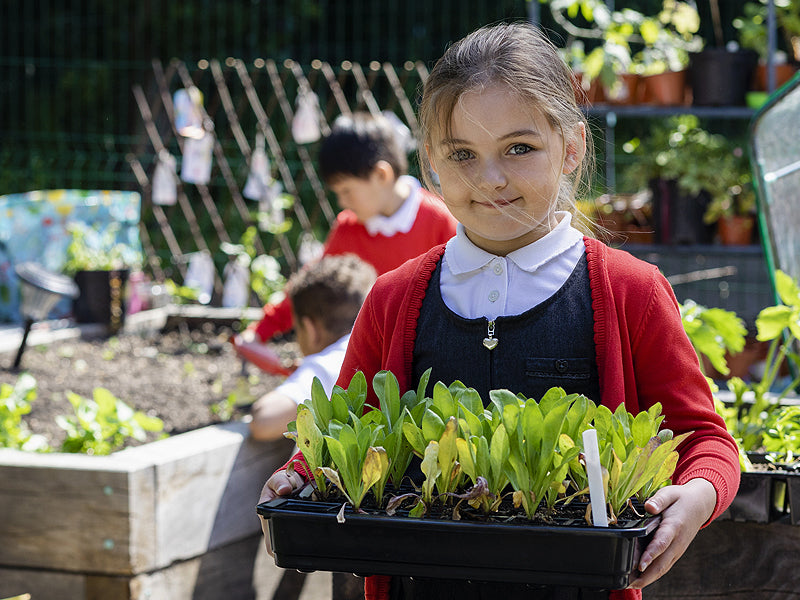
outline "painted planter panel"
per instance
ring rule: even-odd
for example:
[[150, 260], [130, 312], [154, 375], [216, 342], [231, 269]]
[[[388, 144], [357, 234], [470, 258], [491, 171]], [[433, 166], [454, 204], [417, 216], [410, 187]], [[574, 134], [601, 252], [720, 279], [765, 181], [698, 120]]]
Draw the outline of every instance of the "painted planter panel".
[[352, 572], [362, 575], [378, 574], [578, 586], [620, 590], [628, 585], [638, 555], [658, 523], [658, 519], [637, 520], [615, 528], [594, 528], [576, 519], [553, 526], [469, 522], [346, 513], [345, 523], [337, 522], [338, 504], [280, 498], [258, 506], [258, 513], [268, 520], [270, 538], [277, 566], [308, 571], [319, 570]]

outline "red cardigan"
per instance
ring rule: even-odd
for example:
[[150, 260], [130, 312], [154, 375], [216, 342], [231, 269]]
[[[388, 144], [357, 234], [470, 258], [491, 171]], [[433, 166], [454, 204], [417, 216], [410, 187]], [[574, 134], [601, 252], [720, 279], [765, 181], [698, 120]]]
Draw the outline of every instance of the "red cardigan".
[[[628, 411], [635, 414], [658, 402], [662, 403], [665, 426], [678, 433], [694, 431], [680, 448], [680, 458], [673, 481], [682, 484], [695, 477], [706, 478], [717, 490], [717, 503], [711, 519], [718, 517], [732, 501], [738, 489], [740, 474], [737, 448], [722, 419], [715, 411], [710, 389], [699, 367], [698, 359], [684, 331], [674, 293], [657, 268], [623, 251], [611, 249], [597, 240], [584, 238], [593, 302], [595, 347], [603, 402], [612, 410], [624, 402]], [[392, 371], [398, 379], [401, 392], [410, 388], [412, 357], [418, 316], [429, 279], [445, 248], [439, 246], [378, 279], [367, 298], [355, 324], [338, 382], [344, 388], [357, 370], [363, 370], [368, 383], [381, 368]], [[366, 579], [366, 600], [387, 599], [390, 577], [374, 576]], [[612, 600], [633, 600], [641, 597], [641, 590], [620, 590], [609, 593]], [[377, 407], [377, 401], [371, 388], [368, 401]]]
[[[407, 260], [417, 256], [433, 247], [444, 243], [456, 234], [456, 222], [445, 206], [441, 199], [420, 187], [421, 200], [414, 223], [409, 231], [388, 236], [381, 234], [371, 235], [351, 210], [344, 210], [339, 213], [326, 241], [323, 254], [328, 255], [354, 254], [373, 266], [379, 276], [397, 267]], [[255, 332], [264, 343], [277, 334], [289, 331], [293, 326], [290, 301], [287, 297], [279, 304], [267, 304], [264, 308], [264, 315], [255, 328]]]

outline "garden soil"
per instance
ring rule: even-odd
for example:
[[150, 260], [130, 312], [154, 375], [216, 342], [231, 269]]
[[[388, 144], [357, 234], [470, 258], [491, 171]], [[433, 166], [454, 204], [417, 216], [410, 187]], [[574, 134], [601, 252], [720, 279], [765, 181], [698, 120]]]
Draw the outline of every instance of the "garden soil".
[[[233, 332], [231, 328], [207, 322], [197, 327], [177, 326], [170, 330], [90, 339], [79, 338], [57, 341], [44, 345], [28, 346], [23, 354], [19, 374], [8, 367], [17, 352], [1, 354], [0, 383], [14, 384], [22, 371], [30, 373], [37, 381], [37, 396], [24, 420], [33, 433], [44, 435], [52, 448], [59, 449], [65, 432], [57, 423], [58, 415], [75, 415], [67, 396], [69, 392], [91, 399], [95, 387], [105, 388], [132, 408], [160, 418], [164, 423], [163, 433], [172, 435], [230, 419], [240, 419], [248, 414], [250, 405], [259, 397], [279, 385], [283, 377], [267, 374], [251, 364], [244, 364], [236, 355], [229, 340]], [[289, 361], [300, 356], [297, 346], [291, 339], [273, 344], [279, 355]], [[151, 441], [163, 434], [150, 433], [145, 441]]]

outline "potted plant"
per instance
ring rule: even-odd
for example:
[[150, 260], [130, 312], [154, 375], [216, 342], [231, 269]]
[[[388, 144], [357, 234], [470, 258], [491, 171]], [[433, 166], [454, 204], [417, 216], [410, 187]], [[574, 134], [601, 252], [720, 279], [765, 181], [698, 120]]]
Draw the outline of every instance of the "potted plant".
[[718, 161], [728, 161], [731, 147], [723, 136], [709, 132], [699, 126], [699, 119], [693, 115], [680, 115], [654, 125], [646, 138], [634, 138], [623, 144], [623, 151], [631, 155], [632, 160], [621, 174], [621, 182], [625, 189], [637, 190], [648, 189], [652, 195], [653, 213], [657, 242], [669, 244], [702, 244], [711, 242], [713, 230], [705, 216], [712, 205], [716, 206], [728, 198], [728, 188], [737, 183], [739, 173], [732, 168], [728, 170], [737, 174], [736, 180], [721, 180]]
[[[743, 7], [743, 14], [732, 21], [738, 35], [738, 40], [741, 46], [755, 51], [758, 55], [758, 61], [752, 86], [755, 91], [764, 91], [768, 90], [767, 60], [769, 52], [767, 30], [767, 7], [764, 2], [747, 2]], [[787, 46], [791, 50], [793, 42], [798, 46], [797, 51], [792, 51], [795, 61], [800, 60], [800, 8], [784, 0], [777, 0], [776, 5], [776, 17], [780, 28], [785, 34]], [[773, 65], [775, 69], [775, 85], [779, 87], [788, 81], [796, 71], [796, 67], [788, 61], [787, 51], [777, 50], [773, 56]]]
[[66, 262], [63, 270], [65, 274], [73, 276], [81, 294], [73, 303], [73, 310], [76, 321], [80, 323], [101, 323], [107, 325], [112, 333], [118, 330], [124, 322], [125, 310], [125, 286], [131, 269], [139, 267], [142, 261], [141, 251], [131, 243], [118, 240], [119, 224], [113, 223], [101, 230], [78, 221], [70, 223], [67, 228], [72, 236], [66, 250]]
[[[736, 497], [726, 513], [728, 518], [744, 521], [769, 522], [790, 513], [791, 524], [800, 524], [800, 434], [798, 427], [800, 408], [796, 403], [784, 403], [786, 397], [795, 393], [800, 382], [800, 356], [795, 350], [800, 334], [797, 325], [800, 314], [800, 287], [790, 276], [779, 270], [775, 274], [775, 287], [781, 303], [763, 309], [756, 319], [757, 341], [769, 344], [761, 376], [746, 381], [738, 376], [731, 377], [726, 383], [729, 395], [727, 400], [721, 399], [717, 385], [711, 382], [715, 395], [716, 410], [725, 420], [727, 428], [739, 446], [742, 483]], [[746, 331], [734, 313], [718, 309], [708, 309], [687, 301], [682, 307], [682, 318], [687, 335], [701, 358], [705, 356], [720, 373], [727, 374], [726, 353], [733, 353], [734, 358], [743, 349]]]
[[[696, 35], [699, 25], [699, 17], [696, 10], [690, 3], [673, 0], [664, 0], [661, 11], [653, 18], [631, 8], [611, 12], [603, 1], [580, 2], [580, 14], [591, 27], [578, 27], [570, 19], [578, 16], [578, 3], [569, 1], [551, 2], [550, 7], [555, 20], [574, 38], [566, 53], [572, 58], [573, 67], [582, 74], [584, 89], [590, 90], [591, 82], [599, 81], [604, 91], [604, 98], [612, 103], [627, 104], [640, 102], [646, 92], [640, 78], [668, 74], [651, 80], [670, 80], [680, 90], [665, 96], [660, 92], [650, 92], [651, 101], [663, 103], [682, 103], [684, 86], [683, 73], [688, 63], [688, 53], [702, 48], [702, 38]], [[586, 54], [583, 49], [583, 40], [596, 40], [601, 42]]]
[[719, 151], [705, 159], [713, 164], [714, 173], [710, 174], [705, 170], [700, 170], [694, 178], [688, 178], [683, 181], [689, 191], [706, 190], [710, 196], [710, 202], [703, 217], [704, 223], [711, 225], [716, 223], [719, 242], [723, 245], [748, 245], [752, 242], [755, 225], [756, 196], [752, 179], [752, 175], [747, 157], [742, 147], [729, 144], [723, 137], [720, 141]]
[[689, 73], [694, 105], [709, 106], [725, 106], [744, 105], [747, 92], [758, 57], [755, 51], [740, 47], [737, 42], [725, 43], [719, 4], [718, 0], [709, 0], [714, 28], [715, 46], [706, 46], [702, 51], [691, 54]]
[[587, 206], [587, 218], [591, 221], [593, 233], [601, 237], [611, 244], [637, 243], [642, 244], [652, 244], [655, 236], [655, 230], [652, 219], [652, 209], [651, 196], [645, 192], [630, 194], [604, 194], [598, 197]]
[[[656, 520], [627, 512], [635, 500], [642, 501], [668, 482], [677, 461], [676, 448], [683, 438], [661, 428], [660, 404], [634, 417], [622, 406], [614, 412], [583, 397], [554, 387], [538, 401], [504, 390], [491, 391], [487, 407], [476, 391], [459, 383], [436, 383], [427, 397], [428, 371], [417, 388], [401, 396], [395, 376], [382, 370], [372, 382], [381, 407], [364, 412], [367, 384], [364, 374], [357, 371], [346, 390], [336, 386], [329, 398], [316, 380], [310, 398], [300, 407], [287, 435], [295, 440], [314, 479], [294, 497], [276, 499], [258, 506], [258, 512], [268, 520], [271, 543], [278, 566], [308, 570], [338, 570], [367, 574], [469, 577], [527, 582], [594, 586], [614, 590], [627, 584], [637, 546], [656, 527]], [[595, 431], [602, 501], [586, 503], [586, 496], [599, 492], [589, 475], [593, 456], [585, 431]], [[406, 482], [407, 466], [417, 457], [420, 477], [409, 486]], [[612, 525], [608, 527], [588, 525], [601, 515]]]
[[698, 34], [700, 19], [696, 7], [689, 3], [666, 0], [663, 4], [661, 12], [655, 18], [649, 17], [642, 19], [638, 26], [644, 45], [633, 57], [634, 69], [641, 77], [641, 93], [643, 102], [661, 105], [680, 105], [686, 102], [687, 71], [690, 53], [699, 51], [703, 46], [703, 39]]

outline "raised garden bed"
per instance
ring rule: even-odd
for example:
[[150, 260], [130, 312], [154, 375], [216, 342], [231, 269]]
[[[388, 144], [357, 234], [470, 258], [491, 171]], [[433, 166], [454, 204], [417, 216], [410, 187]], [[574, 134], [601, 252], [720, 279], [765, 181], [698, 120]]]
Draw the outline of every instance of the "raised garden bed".
[[0, 515], [0, 540], [0, 598], [26, 592], [37, 600], [85, 600], [101, 598], [119, 600], [172, 599], [215, 600], [221, 596], [251, 598], [256, 550], [261, 543], [260, 523], [253, 509], [264, 481], [292, 452], [290, 441], [259, 443], [249, 438], [246, 423], [237, 422], [211, 426], [105, 456], [31, 453], [0, 449]]
[[[230, 327], [243, 313], [198, 311], [187, 307], [138, 313], [126, 320], [124, 335], [109, 339], [87, 328], [37, 332], [21, 363], [39, 381], [39, 396], [34, 402], [29, 425], [59, 448], [54, 416], [70, 412], [64, 390], [90, 395], [92, 387], [102, 385], [135, 408], [162, 417], [171, 437], [130, 447], [107, 456], [57, 453], [40, 454], [0, 448], [0, 561], [0, 598], [28, 592], [36, 600], [214, 600], [228, 596], [240, 600], [265, 597], [280, 578], [280, 572], [259, 567], [266, 564], [262, 532], [254, 507], [265, 479], [291, 454], [293, 446], [288, 440], [266, 443], [253, 442], [238, 409], [231, 422], [209, 411], [212, 405], [226, 398], [241, 377], [248, 381], [251, 394], [264, 393], [279, 380], [261, 375], [258, 384], [219, 337], [219, 327]], [[0, 370], [0, 381], [15, 381], [17, 374]], [[0, 353], [5, 360], [16, 347], [12, 344]]]

